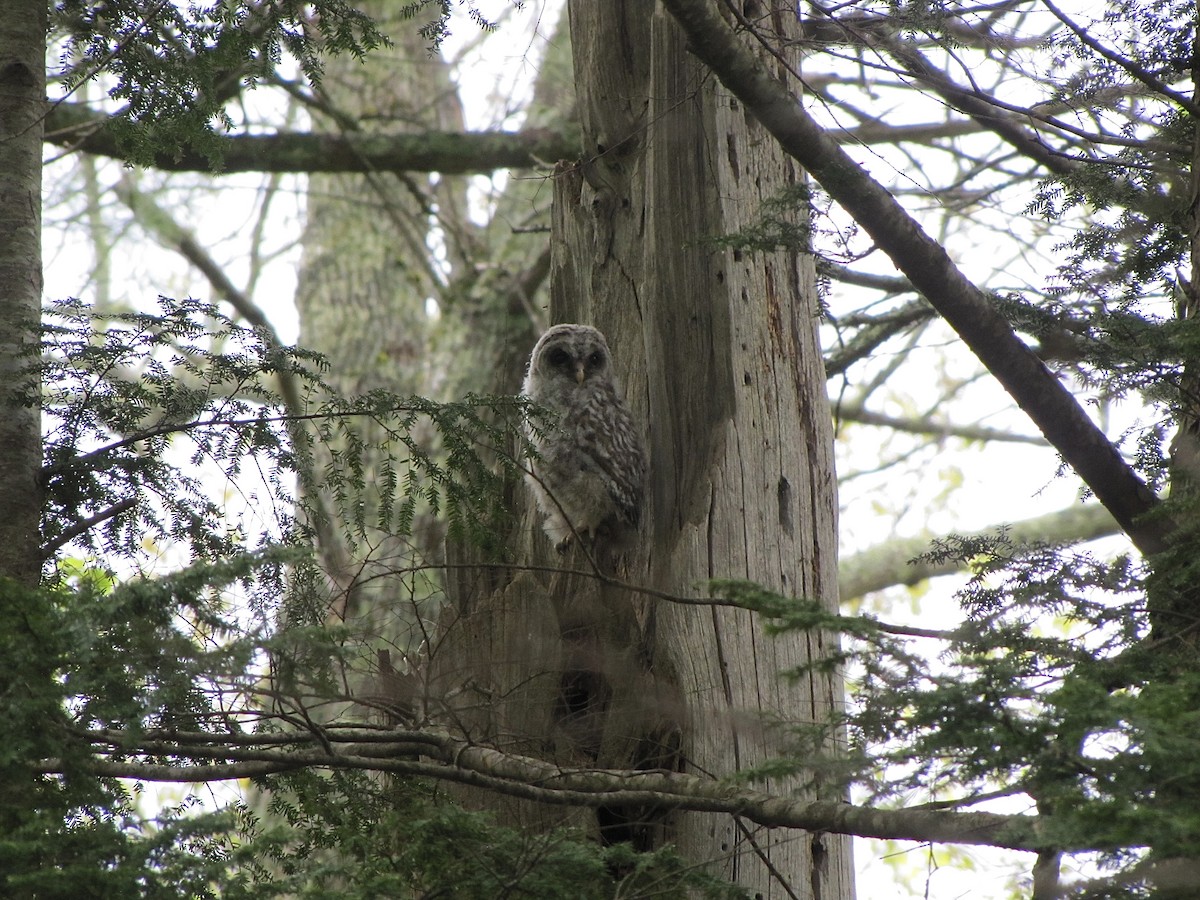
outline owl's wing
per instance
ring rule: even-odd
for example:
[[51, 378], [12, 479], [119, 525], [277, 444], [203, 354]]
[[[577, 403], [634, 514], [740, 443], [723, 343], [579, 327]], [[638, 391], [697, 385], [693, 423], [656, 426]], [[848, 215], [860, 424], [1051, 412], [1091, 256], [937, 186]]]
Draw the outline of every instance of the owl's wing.
[[625, 524], [636, 527], [640, 520], [646, 464], [642, 442], [629, 412], [614, 394], [613, 402], [606, 407], [607, 414], [603, 419], [605, 427], [592, 433], [581, 444], [586, 456], [595, 464], [616, 507], [619, 519]]

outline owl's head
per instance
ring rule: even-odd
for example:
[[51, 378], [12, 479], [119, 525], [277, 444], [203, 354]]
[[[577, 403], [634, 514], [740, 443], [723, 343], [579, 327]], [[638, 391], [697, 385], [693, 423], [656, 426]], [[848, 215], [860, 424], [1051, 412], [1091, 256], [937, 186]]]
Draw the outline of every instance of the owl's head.
[[611, 381], [610, 353], [604, 335], [593, 327], [576, 324], [561, 324], [551, 328], [544, 333], [535, 347], [531, 357], [529, 381], [553, 381], [561, 384], [564, 380], [580, 385], [599, 379]]

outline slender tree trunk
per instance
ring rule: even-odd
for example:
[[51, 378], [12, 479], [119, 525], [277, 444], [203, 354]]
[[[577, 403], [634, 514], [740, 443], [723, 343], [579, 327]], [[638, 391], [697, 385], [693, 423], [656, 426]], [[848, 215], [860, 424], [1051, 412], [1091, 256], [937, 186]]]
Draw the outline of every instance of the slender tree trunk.
[[[34, 587], [40, 579], [40, 519], [42, 510], [40, 416], [36, 400], [39, 383], [30, 373], [37, 359], [42, 288], [41, 223], [42, 143], [45, 106], [45, 52], [47, 7], [43, 0], [12, 0], [0, 16], [0, 512], [0, 575]], [[19, 766], [9, 765], [0, 789], [0, 833], [9, 834], [26, 823], [38, 795], [37, 778], [19, 775]], [[37, 641], [33, 628], [19, 619], [4, 625]]]
[[43, 280], [41, 262], [41, 171], [45, 86], [46, 4], [41, 0], [12, 0], [0, 18], [0, 386], [0, 510], [0, 575], [36, 585], [40, 575], [39, 532], [42, 501], [39, 473], [41, 463], [40, 426], [36, 381], [29, 374], [36, 357]]
[[[1150, 595], [1154, 636], [1165, 640], [1168, 651], [1190, 661], [1194, 660], [1198, 640], [1193, 630], [1200, 604], [1200, 590], [1197, 586], [1195, 547], [1197, 528], [1197, 508], [1200, 504], [1200, 358], [1185, 359], [1179, 384], [1177, 403], [1177, 430], [1171, 446], [1170, 489], [1169, 495], [1176, 506], [1175, 519], [1179, 524], [1174, 547], [1158, 565], [1164, 569], [1179, 568], [1174, 577], [1152, 587]], [[1176, 308], [1177, 318], [1195, 323], [1200, 316], [1200, 207], [1200, 122], [1194, 121], [1188, 217], [1189, 221], [1189, 257], [1190, 279], [1179, 286]], [[1192, 67], [1193, 97], [1200, 100], [1200, 36], [1194, 39]]]

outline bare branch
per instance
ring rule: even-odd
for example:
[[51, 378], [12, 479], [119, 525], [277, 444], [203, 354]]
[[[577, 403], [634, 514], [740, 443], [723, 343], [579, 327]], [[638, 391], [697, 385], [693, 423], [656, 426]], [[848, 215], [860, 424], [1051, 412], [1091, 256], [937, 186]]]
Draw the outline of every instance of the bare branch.
[[[438, 172], [444, 174], [489, 173], [499, 169], [549, 168], [558, 159], [579, 157], [579, 139], [573, 131], [541, 128], [515, 132], [429, 132], [387, 135], [347, 132], [342, 134], [278, 133], [266, 135], [240, 134], [226, 138], [220, 173], [244, 172]], [[79, 104], [59, 104], [48, 118], [46, 140], [54, 145], [121, 160], [125, 156], [114, 138], [103, 128], [107, 117]], [[170, 172], [213, 172], [213, 162], [198, 152], [186, 151], [178, 156], [163, 154], [155, 159], [155, 168]]]
[[179, 224], [174, 217], [150, 196], [139, 189], [126, 172], [114, 186], [114, 193], [130, 210], [141, 225], [165, 246], [175, 250], [202, 273], [218, 295], [232, 305], [241, 317], [266, 334], [275, 346], [282, 345], [269, 321], [252, 299], [233, 283], [221, 265], [202, 247], [192, 231]]
[[835, 414], [839, 420], [890, 428], [895, 430], [939, 438], [954, 437], [970, 441], [1019, 443], [1046, 446], [1045, 438], [1034, 435], [1017, 434], [1006, 430], [975, 425], [964, 425], [922, 417], [905, 418], [887, 415], [866, 409], [862, 404], [843, 403], [836, 405]]
[[[841, 560], [839, 566], [839, 591], [843, 601], [854, 598], [895, 585], [912, 585], [929, 578], [963, 572], [963, 565], [951, 560], [936, 564], [917, 557], [928, 551], [934, 538], [928, 537], [895, 538]], [[1075, 543], [1115, 534], [1119, 528], [1110, 513], [1099, 504], [1092, 503], [1075, 506], [1012, 524], [1008, 531], [1009, 537], [1017, 543], [1040, 541], [1052, 543]], [[997, 526], [982, 530], [962, 533], [968, 537], [983, 537], [996, 534]]]
[[1035, 160], [1050, 171], [1059, 174], [1067, 174], [1079, 166], [1077, 161], [1066, 157], [1048, 146], [1035, 134], [1001, 111], [991, 98], [979, 91], [959, 86], [925, 58], [913, 44], [897, 39], [889, 22], [884, 18], [855, 16], [838, 19], [817, 3], [812, 6], [854, 36], [859, 43], [882, 51], [902, 64], [910, 75], [928, 86], [949, 104], [967, 115], [982, 127], [995, 133], [1023, 154]]
[[825, 367], [826, 376], [831, 378], [842, 374], [855, 363], [873, 356], [879, 347], [894, 337], [924, 325], [937, 316], [936, 312], [922, 297], [911, 302], [873, 317], [863, 316], [845, 317], [839, 320], [830, 320], [840, 333], [842, 328], [852, 328], [857, 325], [859, 330], [847, 340], [840, 340], [837, 348], [831, 348], [826, 352]]
[[126, 499], [114, 504], [90, 517], [77, 522], [50, 541], [43, 545], [40, 550], [41, 560], [47, 560], [58, 550], [66, 544], [100, 524], [126, 511], [134, 506], [136, 501], [132, 499]]

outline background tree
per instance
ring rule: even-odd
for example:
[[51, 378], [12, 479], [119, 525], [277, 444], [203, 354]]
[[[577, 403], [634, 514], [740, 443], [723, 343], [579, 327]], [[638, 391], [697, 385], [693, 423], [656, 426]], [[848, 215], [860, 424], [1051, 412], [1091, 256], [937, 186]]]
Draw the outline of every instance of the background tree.
[[29, 584], [35, 583], [40, 569], [39, 512], [41, 507], [39, 430], [35, 384], [28, 376], [29, 357], [37, 343], [36, 327], [40, 311], [42, 282], [40, 238], [41, 149], [45, 91], [44, 39], [46, 19], [45, 4], [24, 3], [14, 6], [0, 33], [0, 114], [3, 118], [0, 134], [0, 226], [6, 236], [0, 258], [0, 283], [4, 298], [0, 306], [0, 343], [5, 349], [0, 445], [0, 490], [7, 510], [0, 559], [0, 575]]
[[[301, 342], [329, 358], [331, 385], [341, 396], [359, 396], [374, 390], [439, 397], [445, 375], [449, 325], [442, 327], [426, 311], [465, 262], [461, 247], [470, 240], [465, 184], [462, 178], [369, 171], [364, 173], [313, 175], [308, 182], [301, 266], [296, 297]], [[343, 57], [332, 60], [316, 93], [301, 95], [318, 128], [383, 136], [434, 131], [457, 132], [463, 128], [457, 99], [442, 57], [428, 53], [428, 41], [417, 32], [416, 23], [392, 3], [361, 7], [396, 40], [365, 60]], [[335, 520], [325, 542], [335, 534], [356, 535], [351, 547], [327, 547], [329, 559], [345, 569], [336, 579], [343, 594], [334, 607], [345, 617], [386, 617], [394, 599], [379, 574], [411, 564], [415, 552], [388, 529], [374, 526], [389, 520], [385, 485], [397, 477], [387, 456], [365, 464], [366, 495], [350, 494], [330, 513]], [[440, 261], [430, 252], [431, 232], [435, 223], [445, 242], [446, 255]], [[438, 533], [425, 537], [426, 552], [442, 543]], [[378, 621], [366, 630], [386, 633], [396, 627]], [[360, 596], [363, 590], [383, 590], [382, 596]], [[317, 483], [311, 489], [332, 495], [329, 487]]]

